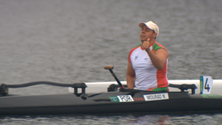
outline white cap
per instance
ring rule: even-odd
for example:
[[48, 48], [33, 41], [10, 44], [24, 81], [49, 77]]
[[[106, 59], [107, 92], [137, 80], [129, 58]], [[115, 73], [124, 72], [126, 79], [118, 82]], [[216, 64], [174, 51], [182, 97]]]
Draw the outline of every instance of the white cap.
[[157, 37], [159, 34], [159, 28], [157, 24], [151, 21], [147, 21], [149, 22], [144, 22], [139, 24], [139, 27], [143, 28], [141, 27], [144, 25], [146, 25], [149, 29], [153, 30], [156, 34], [157, 32]]

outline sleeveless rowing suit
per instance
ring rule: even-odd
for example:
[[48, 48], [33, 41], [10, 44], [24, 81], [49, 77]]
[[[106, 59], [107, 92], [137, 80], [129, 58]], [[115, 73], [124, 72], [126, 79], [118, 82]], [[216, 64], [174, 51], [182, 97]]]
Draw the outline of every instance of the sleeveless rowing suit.
[[[129, 54], [128, 61], [131, 62], [133, 68], [135, 72], [135, 85], [139, 90], [158, 91], [168, 91], [168, 87], [167, 70], [167, 62], [169, 61], [166, 61], [166, 63], [163, 69], [161, 70], [156, 69], [154, 65], [152, 63], [150, 58], [148, 54], [145, 50], [141, 48], [141, 45], [134, 48], [132, 49]], [[163, 49], [167, 51], [164, 46], [163, 46], [155, 41], [150, 47], [150, 50], [155, 53], [158, 49]]]

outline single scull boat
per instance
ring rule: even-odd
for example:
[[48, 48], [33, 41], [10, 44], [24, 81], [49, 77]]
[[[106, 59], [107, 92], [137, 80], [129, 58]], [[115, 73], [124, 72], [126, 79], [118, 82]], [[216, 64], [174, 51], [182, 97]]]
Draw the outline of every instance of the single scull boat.
[[[86, 89], [89, 86], [93, 88], [93, 84], [97, 83], [79, 83], [69, 84], [49, 82], [33, 82], [24, 84], [20, 84], [12, 85], [1, 84], [0, 89], [0, 115], [34, 115], [57, 114], [83, 114], [88, 113], [92, 114], [107, 113], [131, 113], [135, 112], [158, 113], [222, 113], [222, 95], [218, 94], [209, 94], [212, 86], [213, 80], [211, 80], [209, 76], [202, 76], [200, 82], [203, 85], [199, 87], [201, 94], [196, 94], [195, 89], [198, 87], [194, 84], [186, 83], [187, 81], [182, 82], [182, 84], [170, 84], [170, 88], [174, 88], [178, 91], [162, 92], [153, 92], [143, 91], [135, 89], [126, 89], [122, 83], [116, 78], [118, 84], [110, 82], [100, 83], [103, 84], [107, 84], [107, 92], [88, 93]], [[54, 85], [52, 86], [70, 87], [73, 89], [73, 93], [66, 94], [44, 95], [21, 96], [17, 95], [12, 95], [8, 94], [8, 88], [13, 88], [26, 87], [39, 84]], [[112, 72], [114, 77], [116, 77], [114, 73]]]

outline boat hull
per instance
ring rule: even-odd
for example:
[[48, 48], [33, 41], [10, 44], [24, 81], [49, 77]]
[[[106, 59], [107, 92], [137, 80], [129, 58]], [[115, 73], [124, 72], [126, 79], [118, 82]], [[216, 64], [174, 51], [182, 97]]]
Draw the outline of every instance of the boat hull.
[[[57, 114], [89, 114], [112, 113], [131, 113], [135, 112], [158, 113], [196, 113], [201, 112], [205, 113], [212, 112], [222, 112], [222, 96], [218, 95], [205, 95], [195, 94], [193, 95], [186, 92], [167, 92], [161, 93], [144, 91], [140, 92], [136, 91], [137, 92], [109, 92], [105, 93], [89, 94], [82, 96], [73, 94], [53, 95], [48, 95], [26, 96], [4, 96], [0, 97], [0, 115], [34, 115]], [[129, 99], [114, 101], [110, 98], [122, 96], [125, 96], [132, 97], [131, 100]], [[168, 96], [168, 98], [159, 98], [159, 100], [155, 100], [159, 94], [164, 94]], [[151, 100], [146, 100], [144, 95], [150, 96]]]

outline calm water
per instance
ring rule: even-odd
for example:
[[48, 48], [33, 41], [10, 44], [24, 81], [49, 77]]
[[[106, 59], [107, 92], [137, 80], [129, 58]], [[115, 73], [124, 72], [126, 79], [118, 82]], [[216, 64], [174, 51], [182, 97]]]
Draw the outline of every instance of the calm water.
[[[170, 0], [166, 1], [138, 0], [61, 0], [0, 0], [0, 70], [0, 77], [1, 83], [14, 84], [35, 81], [50, 81], [68, 83], [78, 82], [103, 81], [114, 81], [109, 72], [102, 68], [106, 65], [114, 65], [116, 74], [120, 80], [125, 80], [128, 51], [140, 43], [139, 38], [139, 30], [138, 23], [151, 20], [158, 24], [160, 28], [160, 35], [156, 40], [168, 49], [170, 55], [169, 60], [168, 79], [198, 79], [200, 75], [209, 75], [216, 79], [222, 79], [222, 73], [222, 0]], [[136, 115], [130, 114], [128, 115], [94, 116], [93, 115], [73, 116], [40, 116], [0, 117], [0, 124], [9, 125], [59, 125], [64, 124], [68, 125], [79, 124], [83, 125], [88, 124], [100, 125], [111, 124], [131, 124], [135, 125], [140, 124], [160, 124], [164, 122], [171, 125], [182, 124], [220, 124], [222, 121], [222, 114], [203, 115], [205, 114], [176, 116], [168, 115]], [[27, 94], [44, 94], [67, 93], [67, 89], [41, 85], [22, 89], [10, 90], [10, 92], [24, 95]]]

